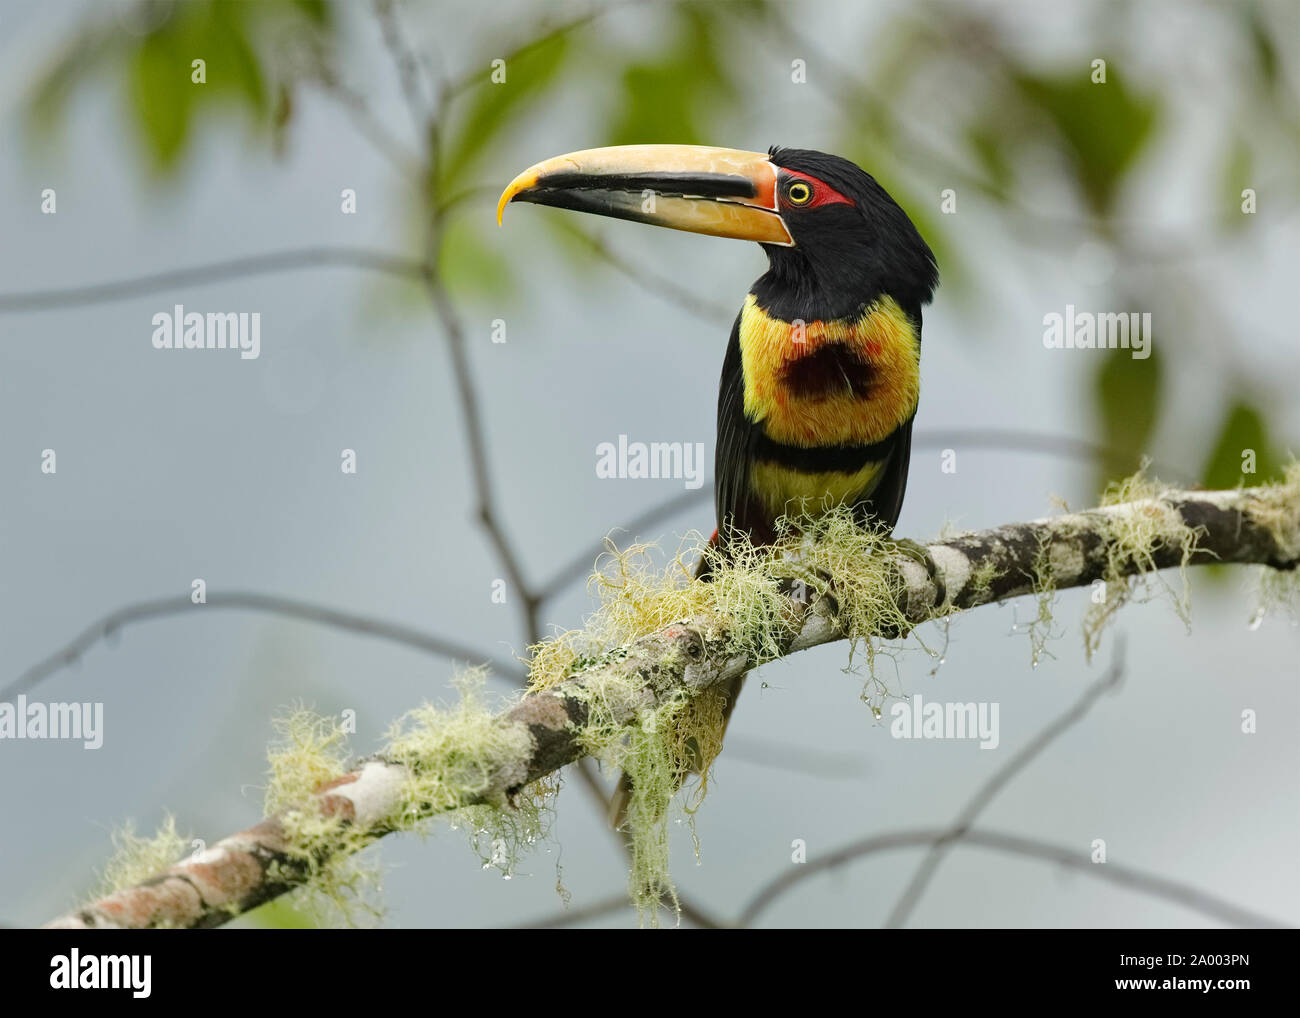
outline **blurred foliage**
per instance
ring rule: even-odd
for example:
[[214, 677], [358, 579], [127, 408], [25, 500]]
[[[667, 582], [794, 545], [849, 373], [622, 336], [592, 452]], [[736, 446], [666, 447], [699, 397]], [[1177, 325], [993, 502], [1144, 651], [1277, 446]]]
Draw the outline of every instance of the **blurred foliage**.
[[449, 220], [438, 246], [438, 268], [449, 291], [463, 297], [491, 299], [504, 297], [513, 290], [515, 283], [510, 262], [501, 255], [496, 245], [500, 241], [494, 237], [490, 239], [484, 237], [480, 228], [463, 216]]
[[228, 928], [289, 929], [320, 929], [320, 925], [314, 917], [296, 906], [292, 897], [286, 896], [264, 904], [243, 915]]
[[[1282, 460], [1270, 443], [1265, 422], [1259, 411], [1250, 403], [1238, 398], [1230, 404], [1217, 439], [1206, 460], [1202, 475], [1202, 483], [1209, 488], [1231, 488], [1243, 482], [1250, 485], [1281, 476]], [[1249, 475], [1243, 473], [1243, 455], [1248, 449], [1255, 454], [1255, 472]]]
[[1116, 349], [1097, 355], [1103, 358], [1095, 377], [1095, 400], [1100, 409], [1102, 428], [1101, 444], [1112, 454], [1108, 462], [1099, 464], [1095, 485], [1099, 492], [1117, 475], [1132, 471], [1146, 453], [1163, 405], [1164, 356], [1161, 352], [1161, 340], [1157, 337], [1148, 337], [1151, 353], [1146, 359], [1134, 359], [1130, 350]]
[[1122, 76], [1109, 69], [1106, 84], [1093, 84], [1084, 65], [1070, 72], [1052, 77], [1017, 72], [1011, 79], [1025, 100], [1044, 114], [1061, 137], [1063, 154], [1071, 161], [1078, 185], [1094, 213], [1103, 214], [1111, 209], [1121, 184], [1151, 136], [1161, 106], [1157, 98], [1129, 92]]
[[[592, 143], [732, 143], [738, 122], [753, 134], [779, 75], [787, 80], [794, 55], [807, 61], [808, 79], [797, 99], [837, 110], [843, 127], [825, 145], [862, 164], [904, 205], [935, 251], [941, 270], [940, 300], [981, 301], [979, 240], [962, 234], [963, 219], [939, 214], [939, 192], [950, 185], [1048, 258], [1061, 261], [1091, 239], [1116, 254], [1112, 310], [1136, 310], [1169, 303], [1158, 281], [1135, 293], [1127, 270], [1147, 266], [1147, 252], [1133, 243], [1125, 200], [1158, 159], [1179, 98], [1195, 69], [1155, 77], [1135, 54], [1137, 5], [1112, 5], [1081, 29], [1070, 50], [1046, 57], [1027, 41], [1022, 21], [996, 9], [925, 3], [875, 12], [864, 38], [843, 38], [822, 30], [818, 3], [692, 2], [608, 6], [566, 25], [539, 10], [531, 39], [526, 18], [503, 18], [499, 25], [454, 26], [439, 37], [480, 45], [470, 77], [450, 82], [447, 110], [409, 145], [425, 163], [421, 207], [410, 210], [410, 242], [431, 251], [450, 291], [459, 299], [501, 301], [518, 285], [488, 232], [483, 202], [508, 173], [495, 163], [531, 112], [563, 104], [573, 89], [597, 96], [601, 120], [585, 131]], [[111, 14], [94, 7], [28, 98], [28, 123], [38, 137], [58, 130], [74, 93], [101, 78], [119, 81], [150, 168], [176, 177], [204, 119], [238, 110], [260, 144], [277, 153], [291, 129], [304, 83], [329, 89], [370, 72], [337, 67], [343, 27], [373, 16], [369, 6], [311, 0], [159, 0]], [[1256, 221], [1239, 210], [1241, 189], [1257, 188], [1274, 216], [1300, 205], [1300, 178], [1292, 172], [1260, 180], [1266, 166], [1293, 166], [1300, 157], [1300, 115], [1295, 93], [1296, 8], [1283, 0], [1224, 5], [1204, 0], [1183, 5], [1180, 16], [1208, 19], [1237, 70], [1214, 84], [1223, 103], [1199, 124], [1220, 146], [1206, 165], [1185, 168], [1221, 200], [1198, 217], [1208, 234], [1190, 237], [1197, 247], [1247, 236]], [[1178, 356], [1194, 338], [1162, 330], [1147, 361], [1121, 350], [1096, 356], [1080, 374], [1096, 412], [1100, 440], [1127, 460], [1103, 465], [1107, 473], [1127, 472], [1159, 435], [1189, 434], [1205, 411], [1170, 400], [1171, 376], [1213, 370], [1201, 358]], [[1208, 485], [1236, 483], [1243, 448], [1257, 449], [1259, 480], [1274, 475], [1287, 442], [1270, 434], [1268, 409], [1246, 377], [1221, 384], [1224, 408], [1201, 479]], [[562, 241], [555, 250], [577, 268], [600, 256], [584, 222], [546, 218]], [[1212, 342], [1234, 344], [1233, 357], [1249, 371], [1249, 336], [1214, 336]], [[1223, 295], [1206, 286], [1197, 296], [1208, 312], [1187, 320], [1232, 320], [1210, 306]], [[190, 85], [191, 60], [206, 59], [207, 85]], [[1106, 55], [1106, 83], [1092, 82], [1091, 61]], [[491, 60], [506, 58], [506, 83], [493, 82]], [[422, 247], [431, 220], [440, 226], [432, 250]], [[324, 65], [305, 70], [298, 56], [305, 49]], [[605, 22], [624, 18], [633, 31], [612, 31]], [[518, 48], [498, 53], [501, 38], [515, 39]], [[407, 17], [427, 16], [422, 5], [409, 4]], [[770, 138], [798, 146], [808, 138]], [[1046, 201], [1034, 197], [1046, 181]]]
[[[156, 167], [171, 168], [184, 149], [197, 105], [211, 102], [245, 105], [256, 120], [264, 119], [268, 105], [266, 81], [248, 38], [248, 18], [256, 5], [208, 2], [183, 5], [158, 28], [145, 36], [127, 62], [132, 106]], [[191, 62], [196, 58], [204, 59], [205, 87], [193, 87]]]
[[728, 107], [738, 94], [723, 56], [727, 50], [721, 19], [726, 13], [699, 4], [680, 5], [671, 42], [651, 59], [634, 59], [622, 69], [620, 100], [614, 107], [604, 143], [613, 145], [647, 143], [718, 144], [706, 131], [713, 114]]
[[[255, 129], [272, 127], [272, 85], [282, 61], [270, 44], [293, 33], [327, 37], [335, 24], [331, 8], [321, 0], [264, 0], [255, 4], [230, 0], [147, 1], [118, 9], [118, 22], [90, 22], [36, 85], [28, 106], [28, 127], [38, 136], [48, 136], [62, 125], [69, 95], [103, 71], [124, 76], [129, 109], [151, 167], [162, 174], [175, 174], [190, 143], [200, 116], [214, 109], [241, 110]], [[203, 83], [194, 83], [194, 60], [204, 60]], [[266, 40], [265, 50], [258, 49], [257, 40]]]
[[504, 82], [492, 82], [489, 70], [476, 79], [476, 86], [470, 93], [468, 113], [458, 118], [460, 125], [439, 161], [439, 179], [433, 182], [432, 194], [448, 194], [456, 187], [476, 183], [466, 177], [491, 143], [500, 140], [506, 129], [530, 108], [541, 102], [558, 82], [571, 48], [569, 33], [552, 33], [506, 60]]

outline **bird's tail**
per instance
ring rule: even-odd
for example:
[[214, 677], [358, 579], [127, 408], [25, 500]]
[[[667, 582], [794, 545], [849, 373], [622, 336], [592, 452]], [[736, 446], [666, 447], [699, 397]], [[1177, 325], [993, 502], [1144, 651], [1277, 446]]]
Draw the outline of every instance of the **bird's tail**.
[[[624, 828], [633, 791], [631, 776], [624, 770], [612, 797], [609, 814], [611, 826], [617, 831]], [[742, 674], [730, 681], [719, 690], [725, 698], [722, 707], [721, 725], [723, 737], [746, 677]], [[695, 580], [708, 582], [711, 574], [710, 563], [713, 557], [706, 552], [698, 563], [694, 576]], [[708, 543], [710, 549], [715, 549], [720, 541], [716, 529]], [[700, 768], [693, 766], [688, 773], [700, 773]]]

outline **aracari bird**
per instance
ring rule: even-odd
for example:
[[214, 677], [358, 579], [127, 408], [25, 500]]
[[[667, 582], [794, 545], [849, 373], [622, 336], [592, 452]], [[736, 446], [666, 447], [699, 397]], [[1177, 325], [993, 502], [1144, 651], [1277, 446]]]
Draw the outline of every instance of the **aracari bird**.
[[[753, 284], [731, 330], [720, 381], [715, 468], [716, 532], [711, 540], [723, 553], [737, 534], [758, 545], [774, 541], [777, 522], [848, 503], [862, 523], [892, 532], [900, 512], [908, 473], [912, 426], [918, 403], [922, 305], [930, 301], [938, 280], [934, 256], [905, 212], [870, 175], [846, 159], [812, 150], [774, 147], [766, 154], [703, 146], [637, 145], [583, 150], [544, 161], [519, 174], [500, 197], [498, 223], [509, 201], [527, 202], [759, 243], [768, 257], [768, 270]], [[723, 724], [730, 716], [743, 676], [726, 691]], [[625, 807], [630, 788], [625, 779], [615, 808]], [[696, 576], [707, 578], [707, 557]]]

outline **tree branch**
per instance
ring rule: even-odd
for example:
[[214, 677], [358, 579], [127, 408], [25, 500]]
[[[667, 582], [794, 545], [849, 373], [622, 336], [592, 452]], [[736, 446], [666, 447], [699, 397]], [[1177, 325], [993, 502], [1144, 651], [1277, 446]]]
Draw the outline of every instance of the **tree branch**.
[[[1113, 861], [1102, 864], [1093, 863], [1086, 852], [1038, 839], [986, 828], [968, 828], [954, 835], [950, 829], [924, 829], [890, 832], [859, 839], [806, 864], [796, 866], [765, 884], [744, 908], [735, 923], [719, 923], [726, 928], [748, 928], [780, 897], [812, 878], [877, 853], [946, 843], [975, 847], [1063, 866], [1080, 874], [1178, 905], [1215, 920], [1247, 928], [1287, 928], [1287, 924], [1206, 893], [1196, 887]], [[559, 928], [604, 917], [632, 908], [626, 896], [613, 896], [516, 925], [512, 928], [537, 929]]]
[[901, 928], [919, 901], [946, 854], [950, 845], [970, 829], [978, 817], [1001, 790], [1059, 736], [1084, 718], [1098, 700], [1120, 683], [1124, 671], [1123, 648], [1117, 645], [1114, 660], [1105, 675], [1090, 685], [1076, 702], [1017, 752], [979, 789], [954, 820], [946, 835], [935, 840], [891, 911], [885, 923], [886, 928]]
[[292, 598], [247, 591], [210, 592], [204, 605], [195, 605], [188, 596], [165, 597], [129, 604], [93, 622], [70, 641], [25, 671], [0, 690], [0, 701], [9, 700], [18, 694], [27, 692], [48, 676], [76, 662], [95, 644], [114, 635], [127, 625], [168, 616], [218, 609], [229, 609], [267, 612], [392, 641], [434, 654], [469, 663], [486, 664], [503, 677], [520, 684], [524, 679], [521, 668], [505, 659], [493, 658], [468, 645], [391, 621], [344, 611]]
[[[845, 638], [847, 621], [838, 615], [836, 591], [852, 584], [853, 574], [827, 576], [828, 591], [804, 604], [795, 598], [761, 644], [772, 649], [737, 653], [736, 647], [758, 646], [749, 616], [707, 610], [576, 665], [563, 682], [525, 697], [493, 721], [492, 752], [438, 802], [409, 797], [429, 763], [379, 754], [317, 790], [303, 811], [339, 821], [340, 838], [314, 842], [310, 860], [292, 844], [282, 817], [271, 817], [177, 864], [143, 884], [120, 891], [54, 922], [58, 927], [210, 927], [309, 881], [315, 867], [414, 821], [463, 806], [489, 804], [506, 810], [526, 786], [589, 753], [588, 725], [629, 726], [642, 721], [649, 710], [712, 687], [775, 658]], [[1113, 582], [1154, 569], [1201, 562], [1254, 563], [1292, 571], [1300, 561], [1300, 474], [1293, 470], [1285, 485], [1230, 491], [1198, 492], [1165, 489], [1156, 497], [948, 538], [928, 545], [933, 575], [905, 545], [885, 550], [883, 563], [893, 578], [888, 595], [908, 626], [1037, 590], [1084, 586], [1101, 577]], [[482, 751], [480, 746], [452, 746], [441, 749], [459, 761]], [[1147, 534], [1139, 555], [1132, 544], [1137, 533]], [[1173, 538], [1179, 533], [1195, 534], [1193, 545]], [[937, 607], [938, 581], [947, 595]]]
[[357, 248], [305, 248], [243, 257], [121, 280], [81, 286], [0, 295], [0, 314], [64, 309], [133, 298], [188, 285], [202, 285], [271, 272], [333, 266], [364, 269], [414, 280], [421, 279], [426, 269], [421, 261], [384, 252]]
[[735, 925], [749, 927], [779, 897], [809, 878], [878, 852], [913, 847], [930, 847], [945, 841], [1038, 859], [1065, 867], [1089, 876], [1172, 902], [1220, 921], [1247, 928], [1286, 928], [1286, 924], [1208, 894], [1192, 886], [1112, 861], [1094, 864], [1085, 852], [1036, 839], [995, 830], [969, 828], [954, 836], [950, 829], [925, 829], [901, 831], [872, 836], [849, 844], [812, 863], [796, 867], [762, 887], [744, 910]]

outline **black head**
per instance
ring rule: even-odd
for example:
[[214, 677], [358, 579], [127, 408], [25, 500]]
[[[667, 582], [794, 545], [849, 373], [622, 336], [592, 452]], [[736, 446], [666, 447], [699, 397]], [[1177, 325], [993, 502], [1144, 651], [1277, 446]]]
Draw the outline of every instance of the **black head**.
[[931, 297], [938, 278], [932, 254], [905, 213], [872, 177], [846, 159], [810, 150], [774, 147], [766, 153], [703, 146], [633, 145], [583, 150], [545, 160], [520, 173], [504, 191], [497, 206], [498, 221], [509, 202], [524, 201], [710, 235], [760, 242], [768, 254], [771, 269], [752, 288], [765, 310], [779, 318], [812, 320], [850, 316], [882, 295], [889, 295], [914, 316]]
[[939, 276], [933, 254], [905, 212], [875, 179], [849, 160], [817, 151], [773, 146], [768, 155], [777, 169], [777, 209], [794, 242], [792, 246], [763, 243], [771, 268], [751, 289], [763, 310], [785, 320], [800, 318], [807, 320], [851, 317], [880, 296], [892, 296], [904, 309], [914, 313], [931, 300]]

